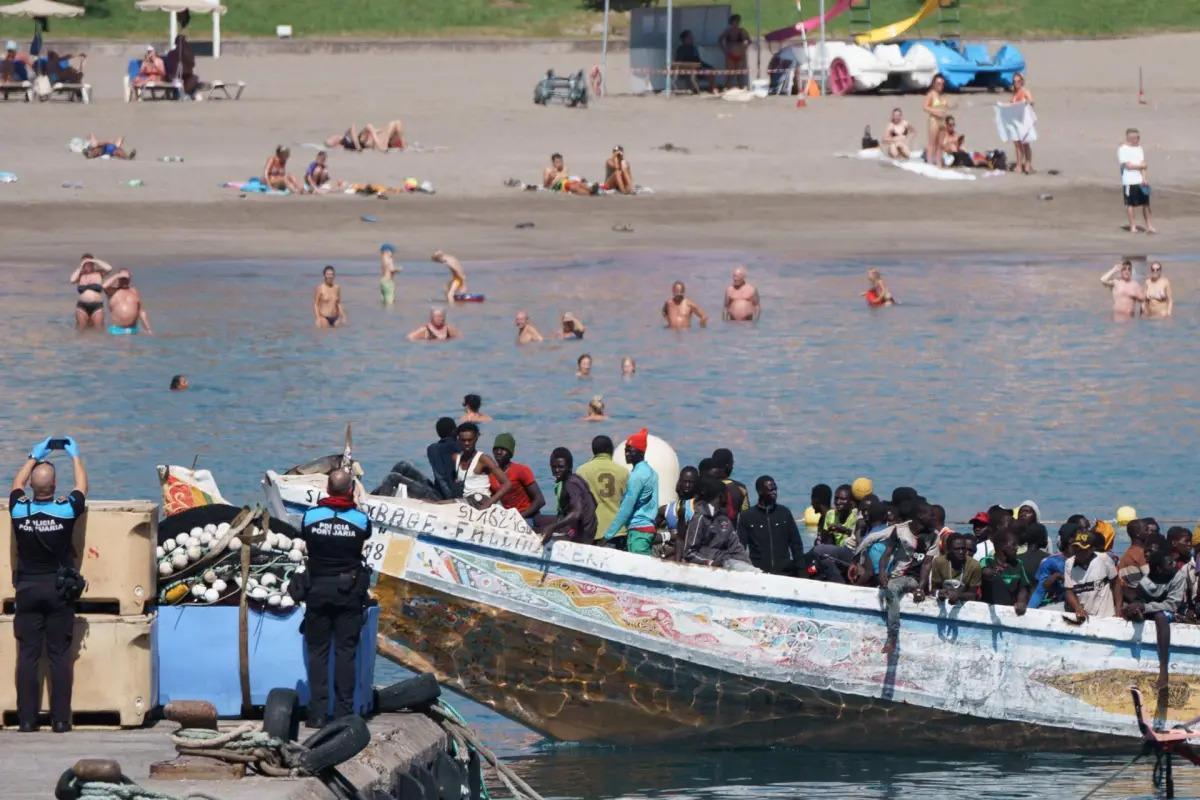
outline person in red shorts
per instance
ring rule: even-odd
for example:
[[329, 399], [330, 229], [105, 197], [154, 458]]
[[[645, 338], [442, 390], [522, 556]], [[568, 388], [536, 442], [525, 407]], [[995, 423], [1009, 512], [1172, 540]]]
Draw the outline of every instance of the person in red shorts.
[[[505, 432], [496, 436], [492, 450], [495, 461], [508, 477], [511, 483], [511, 489], [500, 499], [503, 507], [517, 510], [532, 526], [535, 517], [545, 505], [545, 498], [529, 466], [512, 461], [515, 450], [515, 438], [509, 433]], [[498, 481], [492, 475], [491, 480], [493, 493], [499, 488]]]
[[741, 25], [741, 16], [735, 14], [730, 17], [728, 27], [723, 31], [718, 40], [718, 44], [723, 52], [725, 60], [725, 89], [735, 86], [745, 87], [748, 83], [747, 56], [748, 47], [753, 41], [749, 34]]

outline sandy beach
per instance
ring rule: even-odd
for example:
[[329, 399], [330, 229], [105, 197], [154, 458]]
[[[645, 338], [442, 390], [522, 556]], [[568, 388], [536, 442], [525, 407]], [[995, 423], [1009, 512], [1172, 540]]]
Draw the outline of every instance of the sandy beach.
[[[594, 64], [598, 56], [541, 45], [496, 50], [425, 47], [390, 53], [233, 56], [197, 59], [200, 77], [248, 82], [241, 102], [124, 104], [120, 81], [126, 56], [94, 56], [87, 64], [93, 104], [5, 102], [0, 168], [18, 174], [20, 182], [0, 186], [0, 209], [8, 218], [0, 260], [67, 268], [84, 249], [133, 265], [200, 258], [286, 257], [341, 258], [370, 254], [382, 239], [397, 242], [407, 258], [449, 245], [466, 258], [549, 256], [618, 249], [767, 251], [790, 257], [1023, 251], [1111, 258], [1122, 253], [1194, 253], [1200, 205], [1200, 159], [1193, 130], [1200, 113], [1200, 34], [1108, 41], [1023, 43], [1040, 122], [1034, 176], [1005, 175], [968, 182], [937, 181], [833, 154], [857, 150], [865, 124], [879, 136], [891, 107], [900, 106], [919, 132], [925, 130], [920, 95], [829, 97], [796, 109], [794, 97], [735, 103], [707, 96], [641, 97], [629, 94], [627, 55], [610, 57], [612, 92], [583, 110], [533, 105], [532, 85], [547, 67], [562, 73]], [[322, 139], [354, 122], [380, 124], [401, 118], [415, 147], [404, 153], [330, 153], [334, 178], [395, 184], [410, 176], [434, 182], [437, 195], [407, 195], [384, 200], [355, 197], [244, 197], [218, 184], [257, 175], [275, 144], [292, 146], [291, 172], [300, 176]], [[507, 178], [536, 181], [552, 150], [564, 152], [570, 171], [602, 178], [603, 159], [617, 142], [625, 147], [638, 182], [655, 190], [651, 196], [583, 198], [524, 192], [503, 186]], [[1130, 124], [1143, 130], [1159, 237], [1125, 233], [1115, 150]], [[973, 151], [998, 147], [990, 106], [1004, 95], [969, 93], [955, 97], [959, 125]], [[67, 149], [68, 140], [91, 132], [104, 139], [123, 135], [139, 156], [134, 162], [87, 161]], [[1137, 104], [1137, 64], [1144, 64], [1147, 104]], [[166, 154], [184, 156], [184, 163], [159, 163]]]

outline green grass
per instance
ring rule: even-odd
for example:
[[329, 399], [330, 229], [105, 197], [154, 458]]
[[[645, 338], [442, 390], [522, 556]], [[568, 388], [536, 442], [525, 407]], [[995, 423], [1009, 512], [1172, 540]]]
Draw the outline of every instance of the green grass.
[[[297, 37], [435, 37], [482, 36], [595, 38], [593, 31], [602, 15], [586, 8], [583, 0], [224, 0], [230, 11], [221, 22], [226, 36], [273, 37], [276, 24], [291, 24]], [[961, 0], [962, 33], [967, 36], [1026, 37], [1056, 37], [1124, 36], [1147, 32], [1200, 30], [1200, 1], [1185, 0]], [[165, 38], [165, 14], [136, 11], [132, 0], [84, 0], [89, 13], [79, 20], [51, 20], [51, 38], [158, 39]], [[921, 5], [920, 0], [871, 0], [872, 24], [881, 25], [909, 16]], [[796, 22], [798, 17], [793, 0], [762, 0], [764, 32]], [[32, 27], [30, 20], [1, 18], [0, 35], [27, 41]], [[743, 15], [746, 26], [753, 31], [755, 0], [733, 0], [734, 9]], [[193, 24], [196, 39], [205, 39], [212, 26], [207, 17], [198, 17]], [[845, 17], [833, 21], [828, 30], [841, 37], [849, 31]], [[934, 16], [918, 30], [918, 34], [937, 35], [938, 25]], [[805, 0], [806, 15], [816, 14], [818, 0]], [[627, 28], [627, 14], [613, 16], [617, 29]], [[678, 5], [700, 5], [699, 0], [679, 0]]]

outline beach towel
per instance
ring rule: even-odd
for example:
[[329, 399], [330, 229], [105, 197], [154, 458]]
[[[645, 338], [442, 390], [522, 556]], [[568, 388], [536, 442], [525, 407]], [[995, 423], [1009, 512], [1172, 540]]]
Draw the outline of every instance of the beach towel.
[[868, 148], [852, 153], [835, 153], [835, 157], [879, 162], [883, 166], [893, 166], [920, 176], [940, 180], [960, 180], [973, 181], [978, 178], [975, 174], [954, 169], [944, 168], [929, 164], [922, 160], [923, 153], [914, 153], [909, 160], [891, 159], [878, 148]]
[[1037, 140], [1037, 135], [1035, 126], [1037, 119], [1035, 111], [1029, 103], [997, 103], [995, 107], [995, 119], [999, 138], [1005, 142], [1016, 142], [1029, 143]]
[[288, 190], [276, 190], [263, 183], [261, 179], [257, 177], [252, 177], [244, 182], [240, 181], [228, 181], [220, 185], [223, 188], [234, 189], [241, 192], [248, 193], [257, 193], [266, 195], [283, 196], [290, 194]]

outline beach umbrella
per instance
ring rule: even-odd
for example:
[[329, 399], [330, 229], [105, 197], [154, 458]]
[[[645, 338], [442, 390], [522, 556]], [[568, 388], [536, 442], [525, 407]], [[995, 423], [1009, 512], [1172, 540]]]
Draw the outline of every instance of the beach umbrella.
[[212, 15], [213, 21], [213, 59], [220, 58], [220, 18], [228, 9], [216, 0], [140, 0], [135, 3], [135, 7], [143, 11], [160, 11], [169, 13], [169, 39], [173, 46], [178, 30], [178, 15], [184, 12], [191, 13], [207, 13]]
[[13, 17], [29, 17], [35, 19], [35, 39], [37, 35], [37, 20], [53, 17], [58, 18], [65, 18], [81, 16], [85, 13], [85, 9], [81, 7], [57, 2], [53, 0], [24, 0], [10, 5], [0, 6], [0, 14]]
[[602, 47], [601, 68], [601, 95], [607, 95], [607, 55], [609, 31], [610, 8], [611, 0], [605, 0], [604, 4], [603, 21]]

